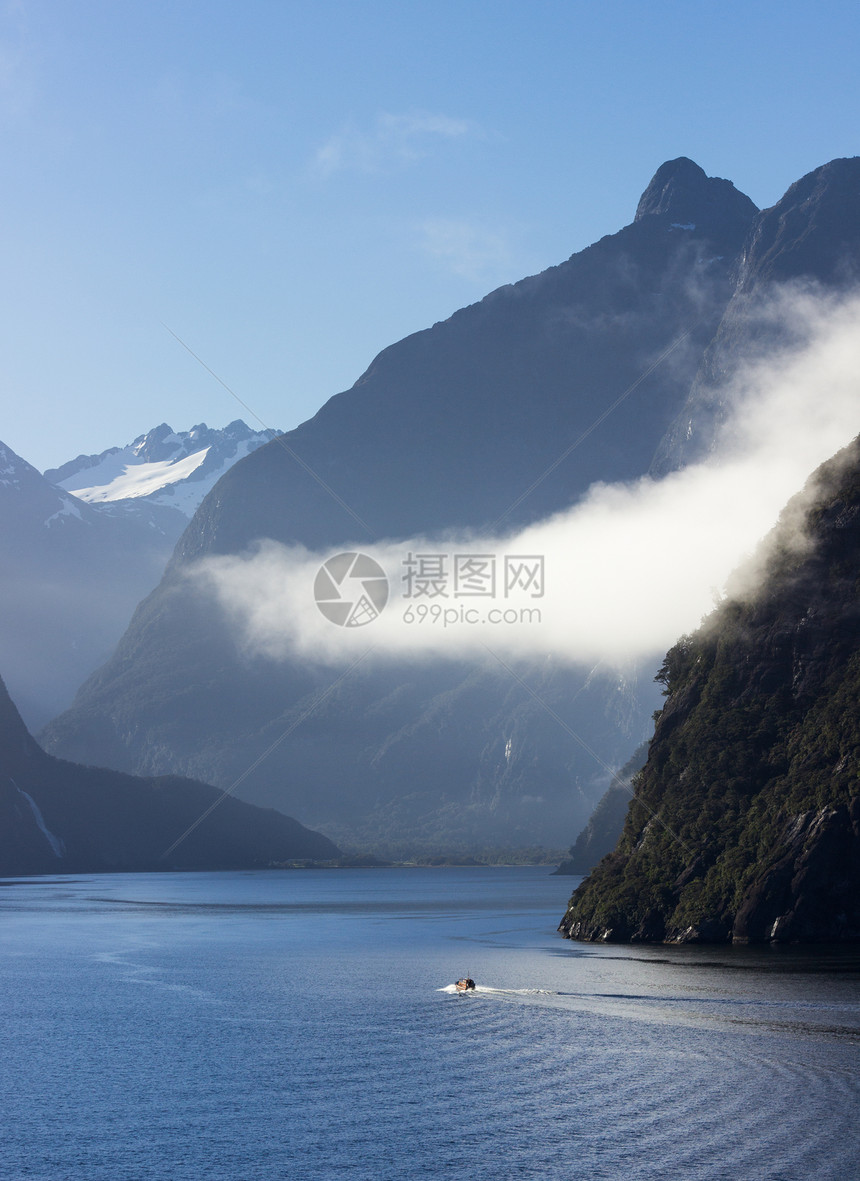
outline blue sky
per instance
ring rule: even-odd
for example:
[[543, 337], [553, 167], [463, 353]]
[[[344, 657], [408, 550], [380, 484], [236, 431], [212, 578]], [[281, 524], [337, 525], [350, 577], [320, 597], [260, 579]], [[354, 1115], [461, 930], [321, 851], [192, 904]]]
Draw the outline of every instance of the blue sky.
[[631, 221], [639, 195], [660, 163], [683, 154], [732, 181], [761, 206], [773, 204], [793, 181], [831, 157], [859, 154], [858, 9], [851, 3], [609, 3], [416, 0], [230, 0], [23, 0], [0, 5], [0, 148], [3, 164], [0, 235], [3, 262], [0, 438], [40, 468], [127, 441], [163, 420], [182, 430], [202, 420], [215, 427], [247, 414], [166, 332], [166, 323], [270, 425], [288, 429], [309, 416], [331, 395], [351, 385], [380, 349], [478, 299], [497, 286], [540, 270]]

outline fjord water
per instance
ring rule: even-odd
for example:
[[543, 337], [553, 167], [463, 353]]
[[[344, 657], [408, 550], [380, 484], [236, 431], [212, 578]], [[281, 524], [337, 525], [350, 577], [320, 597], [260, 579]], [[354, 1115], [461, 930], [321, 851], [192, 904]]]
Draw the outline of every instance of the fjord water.
[[[0, 888], [2, 1036], [0, 1099], [4, 1127], [0, 1177], [41, 1181], [263, 1181], [278, 1178], [528, 1178], [845, 1180], [857, 1175], [857, 1052], [860, 1041], [860, 955], [851, 949], [609, 947], [566, 943], [554, 933], [574, 880], [549, 876], [547, 868], [454, 868], [100, 876], [17, 880]], [[480, 984], [478, 993], [459, 996], [443, 989], [466, 972]]]

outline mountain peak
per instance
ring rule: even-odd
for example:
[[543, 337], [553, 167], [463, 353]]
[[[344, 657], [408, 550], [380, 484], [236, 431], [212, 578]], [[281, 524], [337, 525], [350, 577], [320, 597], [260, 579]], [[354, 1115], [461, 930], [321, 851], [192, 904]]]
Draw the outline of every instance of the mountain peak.
[[639, 221], [646, 215], [674, 212], [673, 206], [680, 196], [687, 196], [703, 191], [708, 181], [708, 177], [702, 168], [689, 158], [683, 156], [663, 163], [654, 175], [641, 197], [637, 209], [635, 220]]
[[79, 456], [60, 467], [45, 472], [45, 478], [87, 503], [96, 504], [119, 502], [131, 503], [145, 498], [149, 504], [169, 505], [190, 518], [209, 490], [232, 464], [267, 443], [279, 433], [271, 429], [254, 430], [238, 418], [222, 430], [209, 428], [205, 422], [196, 424], [190, 431], [177, 432], [165, 422], [138, 437], [126, 447], [113, 447], [99, 454]]
[[647, 217], [660, 216], [670, 222], [673, 228], [699, 229], [708, 232], [725, 229], [729, 223], [742, 222], [747, 225], [757, 212], [757, 206], [728, 180], [708, 176], [701, 167], [688, 158], [683, 156], [662, 164], [641, 196], [634, 221], [639, 222]]
[[778, 203], [761, 213], [745, 252], [741, 288], [746, 291], [764, 280], [783, 282], [796, 279], [812, 279], [839, 287], [854, 286], [860, 273], [860, 233], [857, 228], [860, 209], [860, 157], [835, 159], [815, 169], [790, 186]]

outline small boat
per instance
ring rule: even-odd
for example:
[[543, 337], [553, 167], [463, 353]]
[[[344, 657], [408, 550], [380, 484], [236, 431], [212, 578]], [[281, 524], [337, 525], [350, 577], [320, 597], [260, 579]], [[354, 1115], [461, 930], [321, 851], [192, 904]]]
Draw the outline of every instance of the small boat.
[[474, 980], [468, 977], [464, 977], [456, 982], [455, 987], [458, 992], [463, 992], [475, 990], [476, 986]]

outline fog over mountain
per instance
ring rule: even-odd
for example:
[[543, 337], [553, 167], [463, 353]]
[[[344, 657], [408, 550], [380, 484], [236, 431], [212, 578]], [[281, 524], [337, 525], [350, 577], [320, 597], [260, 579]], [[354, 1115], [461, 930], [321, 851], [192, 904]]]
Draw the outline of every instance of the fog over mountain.
[[[239, 555], [209, 557], [187, 569], [187, 576], [214, 590], [251, 656], [337, 663], [359, 656], [372, 641], [375, 658], [485, 659], [487, 647], [507, 660], [550, 657], [573, 664], [598, 663], [623, 669], [633, 661], [648, 663], [709, 611], [733, 568], [774, 524], [783, 505], [814, 469], [854, 436], [858, 416], [857, 374], [860, 370], [860, 298], [789, 286], [769, 290], [768, 300], [756, 307], [755, 322], [787, 339], [736, 368], [731, 381], [720, 388], [722, 414], [708, 453], [680, 469], [627, 482], [595, 484], [573, 507], [517, 532], [497, 535], [451, 529], [439, 536], [360, 546], [389, 573], [391, 599], [372, 628], [333, 628], [308, 591], [326, 554], [267, 542]], [[481, 597], [447, 597], [435, 618], [431, 604], [410, 597], [408, 554], [444, 554], [453, 570], [455, 554], [481, 553], [499, 555], [535, 555], [541, 558], [541, 587], [510, 587], [501, 602], [512, 623], [484, 621]], [[470, 608], [480, 623], [468, 626], [462, 615]]]
[[[630, 225], [552, 269], [504, 289], [382, 352], [351, 390], [330, 400], [313, 419], [233, 467], [207, 497], [181, 540], [161, 586], [141, 605], [112, 660], [83, 687], [73, 708], [45, 731], [51, 750], [136, 771], [181, 771], [227, 785], [273, 746], [241, 790], [248, 798], [279, 804], [340, 840], [383, 850], [570, 843], [617, 768], [648, 734], [653, 703], [650, 661], [709, 607], [733, 562], [772, 524], [779, 507], [815, 465], [852, 436], [855, 309], [844, 282], [858, 251], [858, 161], [838, 161], [814, 174], [768, 249], [759, 248], [774, 211], [759, 215], [749, 199], [683, 157], [658, 169]], [[403, 561], [422, 553], [504, 558], [543, 555], [545, 590], [540, 598], [525, 592], [521, 606], [542, 610], [541, 624], [491, 629], [404, 624]], [[320, 564], [341, 549], [377, 555], [394, 589], [383, 614], [366, 627], [336, 627], [317, 610], [312, 591]], [[719, 390], [726, 413], [711, 416], [710, 444], [688, 456], [681, 422], [735, 332], [739, 345]], [[413, 605], [464, 606], [452, 581]], [[768, 350], [749, 347], [762, 333], [744, 327], [769, 320], [774, 325]]]

